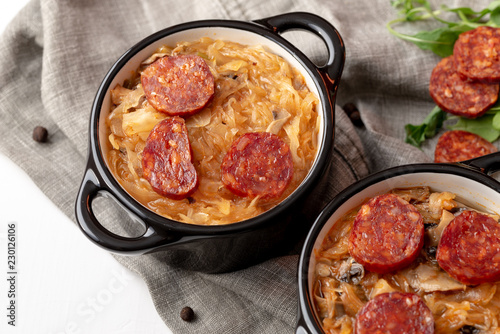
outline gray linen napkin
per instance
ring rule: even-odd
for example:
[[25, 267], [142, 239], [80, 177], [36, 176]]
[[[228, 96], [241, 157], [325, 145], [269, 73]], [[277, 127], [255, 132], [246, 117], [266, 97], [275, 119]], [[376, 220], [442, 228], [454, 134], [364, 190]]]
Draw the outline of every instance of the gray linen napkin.
[[[0, 39], [0, 131], [2, 135], [0, 150], [26, 171], [47, 196], [74, 221], [74, 203], [86, 162], [89, 113], [98, 85], [113, 62], [133, 44], [157, 30], [186, 21], [210, 18], [252, 20], [292, 11], [306, 11], [318, 14], [328, 20], [339, 30], [345, 41], [347, 57], [337, 101], [339, 107], [351, 101], [360, 109], [364, 126], [355, 128], [341, 108], [337, 107], [335, 150], [328, 181], [321, 190], [311, 195], [311, 202], [316, 203], [308, 213], [312, 219], [330, 198], [350, 184], [374, 171], [405, 163], [431, 161], [435, 140], [427, 141], [422, 151], [403, 143], [405, 123], [420, 123], [433, 106], [428, 93], [428, 82], [431, 70], [438, 60], [436, 56], [390, 35], [384, 25], [397, 15], [389, 0], [332, 0], [328, 1], [314, 0], [220, 0], [206, 1], [188, 0], [100, 1], [32, 0], [12, 22]], [[296, 270], [298, 256], [294, 253], [233, 273], [213, 275], [188, 272], [163, 265], [160, 254], [135, 257], [115, 257], [120, 263], [139, 274], [147, 284], [158, 313], [174, 333], [291, 333], [296, 320]], [[285, 33], [288, 38], [314, 61], [320, 62], [324, 54], [324, 44], [305, 33]], [[30, 139], [35, 125], [44, 125], [50, 133], [48, 143], [40, 144]], [[190, 305], [197, 314], [195, 321], [186, 324], [179, 317], [180, 308]], [[446, 1], [449, 6], [465, 5], [468, 1]], [[475, 5], [482, 9], [488, 1], [477, 1]], [[112, 222], [120, 221], [110, 213]], [[111, 228], [124, 229], [118, 225]]]

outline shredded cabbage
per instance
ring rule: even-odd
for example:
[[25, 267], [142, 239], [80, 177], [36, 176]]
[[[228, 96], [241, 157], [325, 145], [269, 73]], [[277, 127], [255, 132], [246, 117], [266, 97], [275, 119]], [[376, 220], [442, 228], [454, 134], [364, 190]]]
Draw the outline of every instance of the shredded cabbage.
[[[434, 316], [436, 333], [460, 333], [463, 326], [472, 326], [481, 333], [500, 333], [500, 282], [479, 284], [475, 286], [467, 286], [453, 279], [435, 263], [436, 259], [430, 257], [423, 252], [415, 262], [408, 267], [397, 272], [382, 275], [366, 271], [360, 281], [349, 280], [349, 276], [341, 275], [346, 262], [352, 262], [347, 246], [350, 230], [360, 207], [358, 206], [346, 214], [337, 221], [324, 239], [320, 248], [314, 250], [316, 260], [315, 273], [315, 284], [313, 290], [313, 299], [315, 310], [325, 332], [330, 334], [353, 333], [352, 325], [355, 321], [356, 314], [367, 301], [382, 293], [397, 291], [416, 293], [420, 295]], [[451, 220], [454, 215], [448, 211], [457, 208], [466, 208], [465, 204], [456, 201], [455, 194], [447, 192], [433, 192], [427, 187], [414, 187], [416, 188], [395, 189], [390, 191], [415, 205], [428, 224], [436, 226], [427, 229], [425, 247], [438, 245], [443, 229]], [[493, 216], [494, 214], [484, 213]]]
[[[309, 91], [301, 74], [282, 58], [269, 52], [261, 46], [249, 46], [207, 38], [203, 38], [197, 41], [162, 47], [147, 58], [126, 85], [119, 85], [111, 91], [113, 107], [106, 121], [109, 143], [108, 166], [121, 185], [137, 200], [152, 211], [171, 219], [191, 224], [210, 225], [226, 224], [248, 219], [269, 210], [288, 196], [297, 188], [310, 170], [318, 150], [318, 135], [321, 122], [316, 110], [318, 103], [317, 97]], [[140, 71], [159, 58], [178, 54], [195, 54], [204, 58], [215, 78], [216, 92], [211, 103], [198, 113], [186, 119], [186, 125], [193, 153], [194, 162], [200, 181], [198, 189], [189, 199], [173, 200], [157, 195], [142, 175], [141, 154], [150, 131], [159, 122], [168, 116], [154, 110], [147, 101], [140, 82]], [[233, 142], [246, 132], [271, 132], [281, 137], [291, 148], [294, 165], [293, 180], [279, 199], [265, 201], [258, 198], [245, 198], [234, 195], [222, 186], [220, 171], [221, 161]]]

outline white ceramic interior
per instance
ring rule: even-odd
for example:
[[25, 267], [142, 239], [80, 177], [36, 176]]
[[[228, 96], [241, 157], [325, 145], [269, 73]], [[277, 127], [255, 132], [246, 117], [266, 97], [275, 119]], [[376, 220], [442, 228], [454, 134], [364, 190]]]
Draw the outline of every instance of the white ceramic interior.
[[[121, 84], [135, 72], [142, 62], [157, 50], [160, 46], [164, 45], [175, 46], [177, 42], [188, 41], [195, 41], [203, 37], [209, 37], [213, 39], [217, 39], [235, 42], [246, 45], [261, 45], [269, 51], [282, 57], [287, 61], [295, 68], [301, 72], [310, 91], [319, 96], [319, 91], [312, 77], [296, 58], [292, 54], [275, 42], [256, 33], [240, 29], [223, 27], [213, 27], [207, 28], [195, 28], [174, 33], [154, 42], [140, 51], [125, 64], [117, 74], [110, 84], [105, 96], [101, 107], [99, 121], [100, 125], [99, 132], [99, 142], [103, 155], [106, 156], [108, 152], [109, 146], [107, 142], [108, 138], [105, 127], [105, 119], [109, 114], [111, 106], [110, 89], [114, 88], [117, 84]], [[322, 142], [323, 135], [325, 131], [321, 100], [320, 99], [317, 108], [318, 115], [321, 117], [320, 130], [318, 134], [318, 143]], [[311, 170], [317, 165], [315, 161]]]
[[[472, 207], [485, 211], [493, 213], [500, 213], [500, 194], [494, 190], [476, 181], [458, 175], [441, 173], [409, 173], [411, 174], [400, 175], [381, 181], [370, 186], [350, 198], [345, 202], [335, 211], [322, 228], [314, 243], [314, 249], [318, 249], [326, 235], [337, 221], [346, 213], [362, 203], [367, 199], [385, 193], [395, 188], [402, 188], [422, 186], [428, 186], [434, 191], [448, 191], [457, 194], [457, 200]], [[308, 287], [309, 295], [313, 297], [314, 270], [316, 263], [313, 251], [309, 260], [308, 276]]]

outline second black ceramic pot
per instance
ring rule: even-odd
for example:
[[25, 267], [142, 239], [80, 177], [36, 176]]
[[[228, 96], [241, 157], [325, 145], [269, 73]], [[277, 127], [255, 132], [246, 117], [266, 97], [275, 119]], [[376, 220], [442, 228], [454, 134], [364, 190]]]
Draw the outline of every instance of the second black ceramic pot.
[[337, 221], [350, 210], [362, 204], [365, 200], [390, 191], [395, 188], [402, 188], [428, 186], [434, 191], [442, 192], [447, 191], [455, 193], [460, 201], [476, 208], [491, 212], [500, 213], [500, 183], [490, 175], [500, 170], [500, 152], [460, 163], [452, 164], [417, 164], [405, 165], [388, 169], [374, 174], [353, 184], [340, 193], [329, 203], [318, 217], [308, 235], [300, 256], [298, 272], [299, 300], [299, 315], [296, 330], [296, 334], [320, 334], [324, 333], [316, 313], [313, 297], [314, 275], [316, 263], [314, 250], [319, 249], [325, 237]]
[[[307, 13], [289, 13], [251, 22], [220, 20], [196, 21], [174, 26], [151, 35], [131, 48], [115, 63], [106, 76], [99, 89], [92, 108], [89, 132], [89, 150], [88, 163], [76, 203], [76, 216], [83, 233], [96, 244], [114, 253], [133, 255], [162, 251], [161, 258], [169, 264], [186, 269], [212, 273], [236, 270], [274, 256], [288, 244], [293, 244], [294, 219], [300, 211], [303, 201], [318, 183], [330, 164], [334, 137], [334, 106], [335, 96], [343, 68], [345, 53], [343, 42], [337, 30], [328, 22], [320, 17]], [[106, 153], [104, 122], [110, 110], [110, 90], [118, 83], [122, 83], [139, 64], [162, 45], [174, 45], [180, 41], [194, 41], [202, 37], [210, 37], [250, 45], [261, 44], [272, 52], [281, 56], [302, 73], [310, 90], [319, 97], [318, 113], [321, 123], [319, 138], [320, 146], [312, 168], [302, 183], [289, 197], [272, 209], [251, 219], [222, 226], [199, 226], [182, 223], [159, 216], [141, 205], [122, 188], [110, 172], [103, 157]], [[119, 236], [109, 231], [99, 222], [93, 210], [92, 201], [100, 196], [107, 196], [119, 203], [123, 210], [145, 227], [145, 234], [132, 238]], [[324, 66], [316, 66], [299, 50], [280, 35], [284, 32], [296, 29], [312, 32], [322, 39], [328, 49], [328, 58]]]

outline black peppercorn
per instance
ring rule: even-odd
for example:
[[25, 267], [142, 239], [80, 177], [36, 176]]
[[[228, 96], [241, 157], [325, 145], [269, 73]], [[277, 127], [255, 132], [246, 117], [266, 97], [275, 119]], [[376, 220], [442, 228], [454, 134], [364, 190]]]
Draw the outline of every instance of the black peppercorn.
[[181, 319], [188, 322], [192, 321], [194, 318], [194, 311], [189, 307], [187, 306], [181, 309], [180, 315]]
[[356, 126], [360, 126], [363, 124], [361, 118], [360, 113], [356, 106], [352, 103], [347, 103], [342, 107], [350, 119], [352, 123]]
[[33, 136], [32, 134], [33, 140], [35, 140], [37, 142], [43, 143], [47, 141], [48, 137], [48, 133], [47, 129], [41, 126], [36, 126], [33, 131]]

